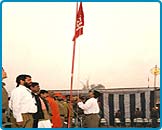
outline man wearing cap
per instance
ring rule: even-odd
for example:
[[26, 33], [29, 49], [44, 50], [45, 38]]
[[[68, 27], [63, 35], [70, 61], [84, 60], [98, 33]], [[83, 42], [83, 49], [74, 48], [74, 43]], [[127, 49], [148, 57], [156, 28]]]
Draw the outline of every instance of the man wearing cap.
[[83, 123], [83, 127], [88, 128], [97, 128], [99, 125], [99, 110], [100, 112], [99, 106], [97, 100], [97, 99], [100, 95], [100, 93], [98, 91], [94, 90], [90, 90], [88, 94], [89, 98], [84, 104], [80, 99], [78, 99], [78, 103], [77, 103], [80, 108], [83, 109], [85, 115], [85, 119]]

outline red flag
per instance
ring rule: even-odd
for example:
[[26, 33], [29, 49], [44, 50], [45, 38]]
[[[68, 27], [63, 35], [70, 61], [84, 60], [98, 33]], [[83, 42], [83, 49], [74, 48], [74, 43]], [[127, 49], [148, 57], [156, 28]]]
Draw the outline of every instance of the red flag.
[[79, 36], [83, 34], [84, 18], [84, 14], [82, 4], [82, 2], [80, 2], [80, 6], [78, 11], [77, 12], [76, 21], [75, 34], [73, 38], [73, 41], [75, 41], [75, 39], [79, 37]]

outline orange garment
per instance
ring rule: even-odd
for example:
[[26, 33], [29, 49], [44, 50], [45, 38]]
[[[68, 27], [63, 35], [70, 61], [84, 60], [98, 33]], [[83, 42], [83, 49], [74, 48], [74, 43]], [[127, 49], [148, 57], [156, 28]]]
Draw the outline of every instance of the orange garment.
[[49, 97], [46, 98], [46, 99], [48, 102], [51, 108], [52, 114], [52, 124], [53, 124], [52, 128], [61, 128], [62, 126], [62, 122], [61, 121], [59, 109], [58, 105], [54, 99], [55, 98]]

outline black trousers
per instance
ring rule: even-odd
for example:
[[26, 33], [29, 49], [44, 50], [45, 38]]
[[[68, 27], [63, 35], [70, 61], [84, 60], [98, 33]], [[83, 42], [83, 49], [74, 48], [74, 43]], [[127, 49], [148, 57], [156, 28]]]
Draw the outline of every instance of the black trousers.
[[33, 128], [38, 128], [38, 119], [34, 119], [33, 126]]

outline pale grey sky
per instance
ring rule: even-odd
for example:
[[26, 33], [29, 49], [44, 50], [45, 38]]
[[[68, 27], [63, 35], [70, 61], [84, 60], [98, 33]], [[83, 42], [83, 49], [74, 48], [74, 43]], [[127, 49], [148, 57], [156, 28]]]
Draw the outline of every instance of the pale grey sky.
[[[90, 84], [102, 84], [106, 86], [106, 88], [123, 87], [148, 87], [148, 75], [150, 78], [150, 86], [153, 86], [153, 76], [150, 72], [150, 69], [156, 65], [160, 66], [160, 4], [157, 2], [100, 2], [83, 2], [83, 7], [85, 19], [84, 33], [77, 40], [75, 63], [75, 68], [74, 89], [78, 89], [83, 87], [80, 81], [84, 82], [89, 79]], [[74, 33], [76, 6], [76, 2], [44, 2], [40, 3], [26, 2], [4, 2], [2, 6], [2, 28], [2, 64], [8, 75], [8, 77], [5, 81], [10, 92], [15, 86], [15, 80], [16, 76], [23, 73], [30, 74], [34, 81], [38, 81], [43, 89], [70, 89], [70, 79], [73, 43], [72, 40]], [[159, 86], [159, 75], [157, 78], [157, 86]]]

